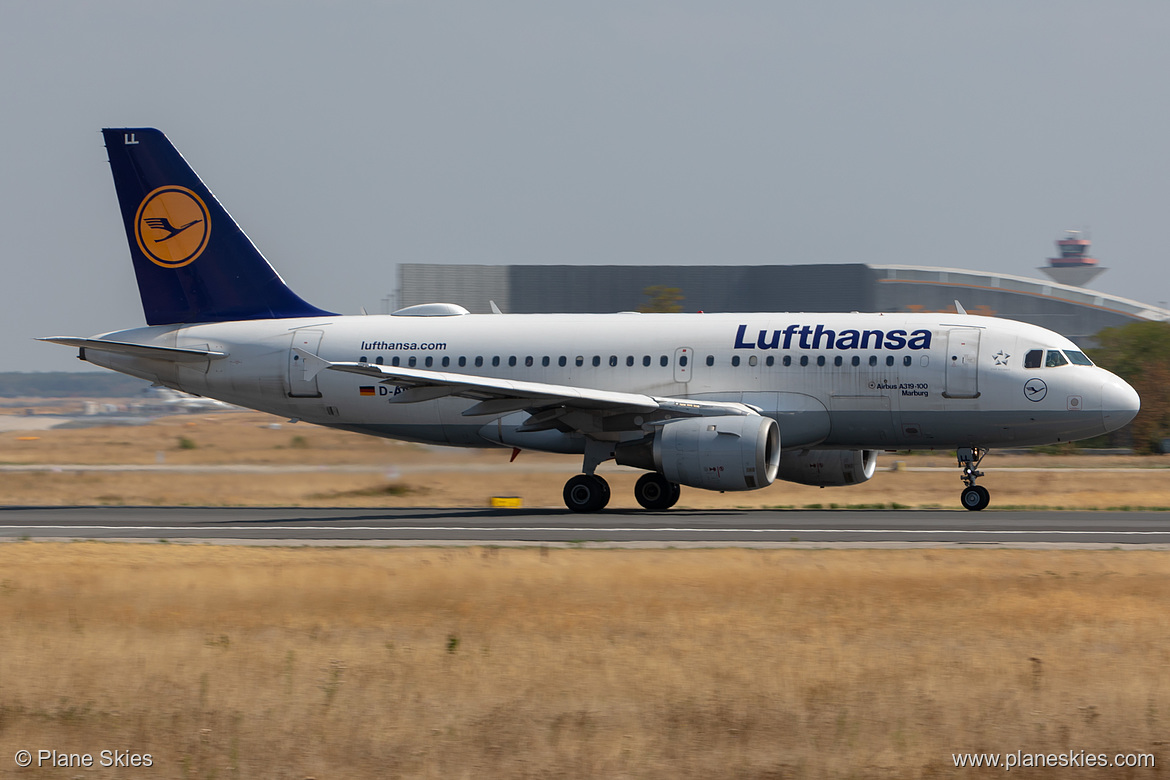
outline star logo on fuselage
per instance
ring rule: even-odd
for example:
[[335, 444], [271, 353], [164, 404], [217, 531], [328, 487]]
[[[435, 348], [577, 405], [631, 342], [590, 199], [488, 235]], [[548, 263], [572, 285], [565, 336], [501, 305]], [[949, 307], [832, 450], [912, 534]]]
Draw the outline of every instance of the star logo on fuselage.
[[993, 357], [996, 366], [1006, 366], [1011, 355], [1001, 350], [994, 355]]

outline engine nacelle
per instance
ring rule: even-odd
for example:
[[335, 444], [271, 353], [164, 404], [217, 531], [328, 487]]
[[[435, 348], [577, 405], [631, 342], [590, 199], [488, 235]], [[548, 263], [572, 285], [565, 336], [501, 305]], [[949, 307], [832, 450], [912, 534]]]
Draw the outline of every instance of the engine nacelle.
[[780, 460], [777, 476], [781, 480], [822, 487], [858, 484], [868, 480], [875, 474], [877, 452], [872, 450], [814, 450], [786, 451]]
[[768, 486], [774, 481], [780, 460], [780, 438], [777, 423], [773, 419], [756, 415], [687, 418], [666, 423], [654, 434], [638, 441], [619, 444], [615, 449], [615, 459], [617, 463], [659, 472], [672, 482], [704, 489], [724, 491], [754, 490]]

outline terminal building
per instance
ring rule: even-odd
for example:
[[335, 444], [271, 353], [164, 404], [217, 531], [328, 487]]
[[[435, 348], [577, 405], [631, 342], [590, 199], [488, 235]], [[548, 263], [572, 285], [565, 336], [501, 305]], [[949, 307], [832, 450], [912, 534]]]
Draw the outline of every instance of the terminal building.
[[[1092, 337], [1102, 329], [1142, 320], [1170, 320], [1170, 310], [1064, 283], [961, 269], [899, 265], [838, 264], [824, 265], [706, 266], [639, 265], [625, 266], [514, 265], [510, 266], [399, 264], [399, 307], [435, 302], [457, 303], [474, 313], [489, 313], [493, 302], [504, 312], [514, 313], [635, 311], [649, 303], [647, 288], [658, 286], [678, 289], [682, 311], [734, 312], [742, 311], [828, 312], [832, 311], [907, 312], [955, 311], [956, 299], [968, 313], [1001, 317], [1035, 324], [1063, 334], [1082, 346], [1092, 346]], [[1088, 241], [1077, 237], [1072, 263], [1087, 259]], [[1064, 245], [1057, 242], [1067, 263]]]

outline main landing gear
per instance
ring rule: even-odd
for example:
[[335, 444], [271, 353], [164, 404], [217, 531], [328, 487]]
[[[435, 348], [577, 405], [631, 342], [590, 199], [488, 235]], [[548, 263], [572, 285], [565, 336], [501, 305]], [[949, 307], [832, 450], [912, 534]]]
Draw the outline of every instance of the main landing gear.
[[961, 502], [964, 508], [971, 511], [979, 511], [987, 507], [990, 502], [990, 495], [988, 489], [976, 484], [976, 479], [985, 473], [977, 469], [988, 450], [975, 447], [957, 449], [958, 462], [962, 470], [962, 480], [966, 485], [961, 494]]
[[648, 472], [639, 478], [634, 489], [635, 498], [642, 507], [648, 510], [667, 510], [676, 504], [681, 494], [681, 488], [679, 484], [670, 482], [661, 474], [654, 472]]
[[563, 496], [566, 506], [572, 511], [582, 513], [589, 513], [599, 511], [607, 505], [610, 498], [610, 489], [608, 483], [602, 478], [594, 474], [580, 474], [571, 478], [566, 484], [563, 491]]
[[[611, 495], [608, 483], [601, 477], [594, 474], [579, 474], [569, 479], [564, 488], [563, 495], [566, 506], [574, 512], [587, 513], [601, 511], [608, 503]], [[642, 475], [637, 482], [634, 490], [635, 498], [641, 506], [648, 510], [666, 510], [675, 505], [679, 499], [681, 492], [680, 486], [667, 480], [663, 475], [653, 472]]]

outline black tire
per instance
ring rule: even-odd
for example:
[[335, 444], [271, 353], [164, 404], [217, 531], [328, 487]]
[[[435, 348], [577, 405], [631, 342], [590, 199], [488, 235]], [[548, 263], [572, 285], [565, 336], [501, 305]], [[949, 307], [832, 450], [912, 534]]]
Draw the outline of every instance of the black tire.
[[636, 500], [643, 508], [653, 511], [659, 511], [671, 508], [678, 500], [681, 493], [680, 486], [667, 480], [664, 476], [655, 472], [649, 472], [640, 477], [635, 486], [634, 493]]
[[610, 497], [610, 491], [607, 481], [595, 475], [580, 474], [568, 480], [564, 488], [563, 495], [566, 506], [572, 511], [582, 513], [589, 513], [599, 511], [607, 505]]
[[961, 494], [961, 502], [964, 508], [970, 511], [981, 511], [989, 505], [990, 501], [990, 495], [987, 489], [978, 485], [973, 485], [964, 489]]

